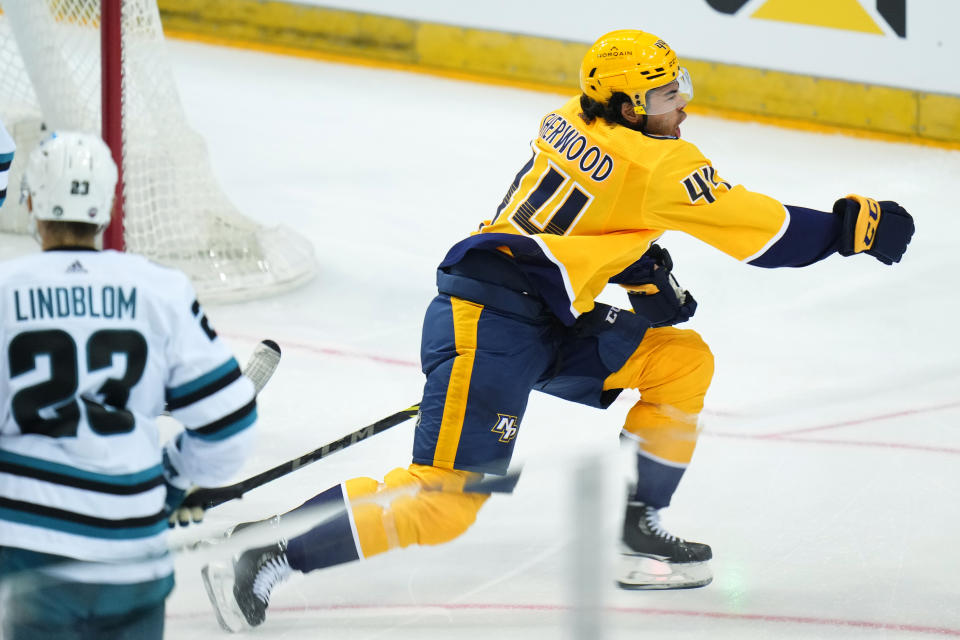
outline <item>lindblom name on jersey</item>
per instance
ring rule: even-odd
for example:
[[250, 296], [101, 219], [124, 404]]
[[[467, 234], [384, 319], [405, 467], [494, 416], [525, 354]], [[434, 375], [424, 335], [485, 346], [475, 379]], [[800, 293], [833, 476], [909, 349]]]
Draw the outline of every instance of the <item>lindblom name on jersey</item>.
[[89, 286], [20, 288], [12, 290], [14, 315], [17, 322], [48, 319], [79, 318], [83, 317], [113, 319], [136, 319], [137, 290], [135, 286], [101, 285], [95, 287]]

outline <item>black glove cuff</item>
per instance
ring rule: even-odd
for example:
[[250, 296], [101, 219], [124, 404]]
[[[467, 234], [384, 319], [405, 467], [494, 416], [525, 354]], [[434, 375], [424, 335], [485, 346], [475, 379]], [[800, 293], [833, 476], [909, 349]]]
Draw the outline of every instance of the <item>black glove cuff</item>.
[[854, 245], [854, 235], [856, 227], [856, 223], [860, 212], [860, 204], [853, 200], [846, 198], [841, 198], [834, 203], [833, 208], [833, 213], [841, 218], [841, 230], [838, 247], [838, 252], [844, 256], [849, 256], [855, 254]]

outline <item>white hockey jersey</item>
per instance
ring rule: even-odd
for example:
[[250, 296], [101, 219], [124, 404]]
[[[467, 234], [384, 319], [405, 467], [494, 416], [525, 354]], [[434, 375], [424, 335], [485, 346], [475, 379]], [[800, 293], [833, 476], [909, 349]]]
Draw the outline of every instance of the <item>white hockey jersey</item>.
[[70, 250], [49, 251], [0, 263], [0, 531], [0, 545], [90, 561], [68, 564], [59, 571], [63, 578], [84, 582], [135, 583], [170, 576], [173, 562], [166, 550], [165, 491], [156, 418], [166, 409], [187, 428], [180, 442], [183, 475], [199, 486], [216, 486], [226, 483], [238, 471], [251, 447], [256, 408], [253, 385], [208, 322], [185, 275], [135, 256], [114, 251]]
[[15, 149], [15, 144], [13, 139], [5, 128], [2, 122], [0, 122], [0, 205], [2, 205], [7, 195], [9, 172], [13, 160]]

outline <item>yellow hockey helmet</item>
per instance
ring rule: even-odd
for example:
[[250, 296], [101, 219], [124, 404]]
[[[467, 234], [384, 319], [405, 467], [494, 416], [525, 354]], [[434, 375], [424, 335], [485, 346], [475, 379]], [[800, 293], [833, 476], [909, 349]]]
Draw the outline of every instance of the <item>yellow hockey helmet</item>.
[[[681, 67], [674, 51], [662, 40], [655, 35], [638, 30], [618, 30], [606, 34], [596, 41], [586, 54], [580, 67], [580, 88], [587, 96], [602, 104], [606, 104], [615, 92], [622, 92], [630, 97], [635, 113], [654, 115], [668, 112], [678, 107], [681, 99], [687, 102], [693, 97], [692, 83], [686, 69]], [[677, 81], [677, 92], [660, 92], [648, 97], [648, 92], [668, 85]]]

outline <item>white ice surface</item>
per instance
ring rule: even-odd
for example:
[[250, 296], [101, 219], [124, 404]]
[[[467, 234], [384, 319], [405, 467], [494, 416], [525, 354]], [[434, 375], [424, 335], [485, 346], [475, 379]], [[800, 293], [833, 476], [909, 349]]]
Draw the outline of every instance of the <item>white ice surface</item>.
[[[598, 580], [602, 627], [579, 638], [896, 638], [960, 636], [960, 298], [960, 216], [956, 199], [960, 152], [782, 129], [693, 115], [682, 128], [728, 180], [792, 203], [828, 210], [835, 198], [852, 192], [901, 201], [917, 218], [918, 231], [902, 264], [890, 268], [864, 256], [832, 258], [803, 270], [765, 270], [742, 265], [688, 236], [666, 235], [679, 279], [701, 303], [689, 327], [701, 332], [718, 362], [696, 455], [664, 519], [669, 530], [713, 546], [715, 583], [703, 589], [672, 592], [621, 592], [606, 572]], [[434, 270], [447, 248], [491, 215], [525, 159], [539, 119], [564, 97], [389, 71], [172, 42], [173, 61], [187, 116], [208, 142], [216, 174], [237, 206], [263, 224], [286, 223], [313, 240], [320, 263], [319, 277], [299, 290], [264, 300], [207, 308], [213, 324], [243, 361], [260, 338], [274, 338], [283, 348], [283, 362], [260, 399], [260, 444], [242, 476], [265, 469], [418, 401], [422, 383], [418, 360], [421, 315], [434, 293]], [[519, 639], [573, 637], [574, 470], [587, 459], [599, 460], [608, 474], [600, 499], [609, 515], [597, 524], [596, 564], [608, 570], [621, 511], [621, 472], [617, 433], [631, 399], [624, 398], [604, 412], [533, 394], [514, 456], [526, 469], [514, 496], [493, 496], [467, 534], [445, 546], [410, 549], [294, 579], [276, 591], [267, 622], [250, 635], [264, 639]], [[334, 483], [360, 475], [377, 477], [410, 461], [411, 422], [211, 511], [203, 527], [176, 534], [174, 542], [291, 508]], [[188, 640], [221, 636], [199, 581], [199, 566], [230, 554], [225, 549], [181, 555], [177, 560], [178, 586], [168, 602], [167, 638]], [[4, 256], [31, 249], [30, 240], [4, 238]]]

